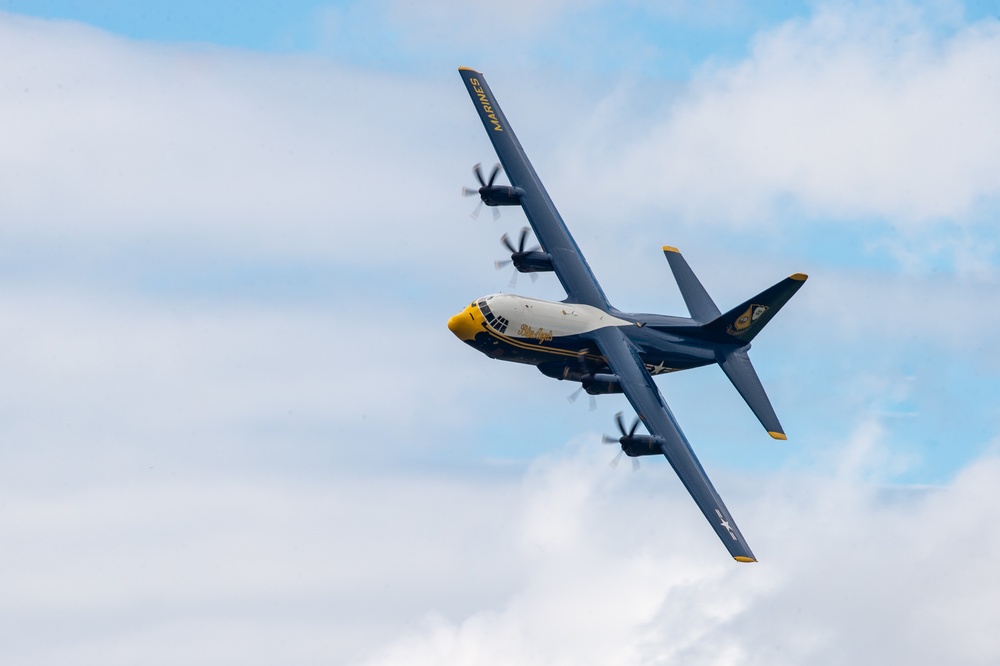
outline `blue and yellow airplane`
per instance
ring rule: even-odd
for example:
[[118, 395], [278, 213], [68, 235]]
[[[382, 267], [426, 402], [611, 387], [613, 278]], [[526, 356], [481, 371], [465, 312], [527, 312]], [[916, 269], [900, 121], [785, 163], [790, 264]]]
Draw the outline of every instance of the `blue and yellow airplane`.
[[[477, 192], [487, 206], [521, 206], [541, 247], [525, 250], [525, 231], [516, 247], [505, 238], [515, 270], [525, 273], [554, 272], [568, 296], [562, 303], [498, 293], [478, 299], [448, 321], [448, 328], [460, 339], [491, 358], [534, 365], [546, 376], [579, 383], [590, 395], [623, 393], [639, 417], [629, 430], [618, 414], [616, 418], [621, 435], [617, 441], [627, 456], [664, 455], [735, 561], [754, 562], [756, 558], [705, 472], [653, 380], [654, 375], [718, 363], [771, 437], [782, 440], [787, 439], [747, 354], [751, 341], [803, 284], [808, 276], [796, 273], [722, 314], [676, 247], [662, 247], [691, 317], [625, 313], [612, 307], [533, 168], [482, 74], [469, 68], [458, 69], [511, 185], [495, 185], [496, 169], [486, 181], [477, 166], [475, 170], [481, 185]], [[639, 419], [650, 434], [635, 434]]]

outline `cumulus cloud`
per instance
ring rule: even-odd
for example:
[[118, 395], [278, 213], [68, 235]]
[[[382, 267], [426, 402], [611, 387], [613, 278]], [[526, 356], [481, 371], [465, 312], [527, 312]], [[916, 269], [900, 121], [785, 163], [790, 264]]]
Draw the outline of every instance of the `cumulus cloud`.
[[948, 484], [931, 488], [895, 488], [879, 485], [881, 429], [869, 422], [833, 453], [843, 462], [818, 475], [795, 470], [743, 476], [717, 469], [709, 470], [762, 561], [752, 566], [733, 563], [666, 464], [650, 459], [637, 474], [607, 467], [608, 451], [588, 435], [526, 469], [365, 473], [350, 464], [319, 479], [233, 474], [220, 467], [207, 476], [178, 478], [148, 469], [124, 483], [76, 489], [53, 496], [23, 483], [7, 491], [0, 523], [9, 543], [0, 556], [5, 659], [43, 664], [76, 663], [263, 663], [454, 664], [533, 663], [636, 664], [839, 663], [901, 660], [917, 664], [996, 662], [1000, 649], [990, 625], [995, 609], [997, 535], [988, 528], [1000, 465], [994, 453], [973, 462]]
[[993, 499], [990, 480], [1000, 472], [1000, 464], [993, 455], [975, 462], [946, 487], [895, 491], [862, 482], [857, 475], [879, 446], [878, 429], [860, 428], [844, 452], [852, 462], [834, 476], [806, 477], [789, 474], [738, 480], [723, 476], [728, 501], [761, 555], [760, 564], [744, 567], [729, 562], [679, 487], [657, 469], [622, 479], [608, 476], [591, 454], [578, 451], [564, 458], [539, 463], [526, 480], [515, 553], [528, 560], [529, 576], [504, 605], [454, 620], [435, 613], [364, 664], [500, 664], [505, 663], [670, 664], [829, 664], [900, 660], [909, 663], [992, 663], [1000, 654], [1000, 644], [989, 629], [997, 578], [991, 562], [1000, 542], [985, 526]]
[[995, 201], [1000, 189], [998, 162], [1000, 134], [989, 111], [1000, 104], [1000, 85], [993, 75], [1000, 62], [1000, 24], [989, 19], [942, 34], [915, 7], [897, 4], [866, 6], [838, 4], [821, 6], [811, 18], [791, 21], [757, 36], [748, 57], [740, 62], [707, 64], [694, 77], [687, 92], [623, 157], [615, 169], [628, 175], [649, 174], [629, 183], [635, 190], [656, 195], [658, 202], [692, 217], [743, 224], [765, 217], [789, 198], [814, 215], [859, 217], [878, 216], [904, 226], [945, 217], [962, 219], [973, 213], [984, 200]]

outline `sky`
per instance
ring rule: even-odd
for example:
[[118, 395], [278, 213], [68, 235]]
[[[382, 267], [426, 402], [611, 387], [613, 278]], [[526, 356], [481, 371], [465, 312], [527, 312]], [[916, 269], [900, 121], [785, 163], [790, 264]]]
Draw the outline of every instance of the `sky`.
[[[690, 664], [997, 663], [1000, 535], [990, 526], [1000, 495], [1000, 355], [996, 344], [1000, 205], [1000, 22], [993, 2], [515, 2], [499, 5], [450, 2], [76, 2], [0, 0], [0, 615], [0, 662], [38, 664]], [[811, 278], [754, 343], [752, 358], [790, 439], [771, 440], [718, 368], [663, 375], [656, 382], [759, 559], [753, 566], [733, 563], [665, 461], [647, 458], [634, 474], [599, 439], [629, 405], [620, 395], [568, 402], [574, 386], [475, 353], [446, 330], [447, 319], [475, 298], [496, 291], [563, 299], [553, 275], [511, 283], [499, 238], [526, 224], [519, 210], [472, 218], [472, 164], [496, 159], [458, 74], [459, 65], [481, 70], [612, 303], [622, 310], [686, 315], [660, 247], [678, 246], [723, 311], [796, 271]]]

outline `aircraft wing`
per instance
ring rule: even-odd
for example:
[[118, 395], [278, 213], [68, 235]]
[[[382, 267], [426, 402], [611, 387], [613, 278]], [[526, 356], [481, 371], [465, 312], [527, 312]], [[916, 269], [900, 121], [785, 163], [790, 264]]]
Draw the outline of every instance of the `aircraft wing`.
[[638, 350], [619, 327], [612, 326], [595, 330], [588, 334], [600, 349], [612, 371], [619, 379], [625, 395], [652, 436], [658, 439], [663, 453], [694, 500], [736, 561], [750, 562], [757, 561], [735, 522], [698, 460], [638, 354]]
[[459, 70], [511, 185], [523, 191], [520, 197], [521, 206], [543, 251], [549, 255], [556, 274], [566, 292], [570, 302], [589, 305], [608, 311], [610, 306], [604, 293], [533, 168], [513, 131], [481, 73], [464, 67]]

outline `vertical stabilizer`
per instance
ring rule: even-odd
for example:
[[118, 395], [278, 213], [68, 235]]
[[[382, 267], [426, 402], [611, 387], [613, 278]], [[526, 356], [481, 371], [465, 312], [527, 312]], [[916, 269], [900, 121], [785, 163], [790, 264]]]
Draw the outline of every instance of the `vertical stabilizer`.
[[691, 317], [699, 323], [707, 323], [719, 317], [721, 312], [676, 247], [663, 246], [663, 251], [675, 278]]

